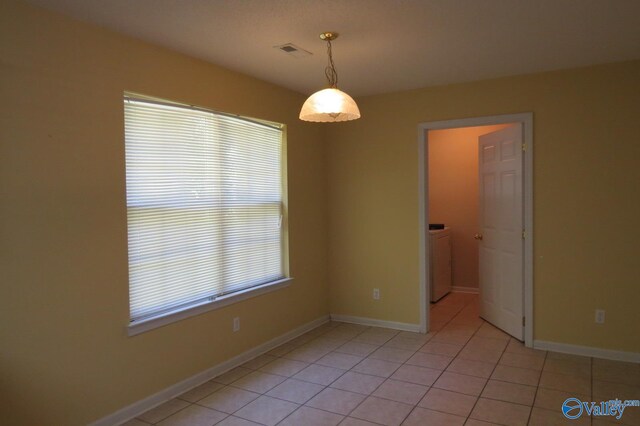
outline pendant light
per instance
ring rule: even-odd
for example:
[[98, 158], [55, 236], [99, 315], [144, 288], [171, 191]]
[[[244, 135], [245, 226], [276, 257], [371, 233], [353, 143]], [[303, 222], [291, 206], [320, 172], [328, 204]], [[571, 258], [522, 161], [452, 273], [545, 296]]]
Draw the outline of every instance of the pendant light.
[[357, 105], [351, 96], [341, 91], [337, 88], [338, 76], [333, 62], [331, 41], [337, 38], [339, 34], [332, 32], [325, 32], [320, 34], [320, 39], [327, 42], [328, 63], [325, 72], [329, 87], [314, 93], [306, 100], [301, 109], [299, 117], [302, 121], [319, 122], [336, 122], [352, 120], [360, 118], [360, 112]]

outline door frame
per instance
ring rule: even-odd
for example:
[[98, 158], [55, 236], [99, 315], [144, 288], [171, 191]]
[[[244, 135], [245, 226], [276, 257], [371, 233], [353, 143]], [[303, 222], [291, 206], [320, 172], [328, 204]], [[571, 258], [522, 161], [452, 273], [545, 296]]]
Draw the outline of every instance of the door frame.
[[534, 243], [533, 210], [533, 113], [524, 113], [477, 117], [419, 123], [418, 128], [419, 194], [419, 251], [420, 327], [421, 332], [426, 333], [429, 328], [430, 303], [427, 302], [430, 286], [427, 278], [430, 274], [428, 258], [429, 258], [428, 229], [429, 218], [428, 193], [429, 189], [428, 180], [428, 131], [458, 128], [515, 123], [521, 123], [523, 130], [523, 140], [525, 147], [523, 158], [523, 202], [525, 234], [523, 255], [524, 277], [523, 300], [523, 309], [525, 321], [524, 330], [524, 342], [527, 347], [533, 347], [533, 247]]

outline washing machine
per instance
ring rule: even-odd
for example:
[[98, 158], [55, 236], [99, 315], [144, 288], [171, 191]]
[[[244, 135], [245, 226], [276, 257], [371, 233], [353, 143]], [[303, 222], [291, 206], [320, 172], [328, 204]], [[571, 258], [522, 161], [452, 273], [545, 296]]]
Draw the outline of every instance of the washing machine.
[[452, 271], [451, 248], [451, 231], [449, 227], [443, 227], [445, 229], [429, 230], [430, 238], [430, 257], [429, 261], [431, 302], [436, 302], [450, 292], [452, 288]]

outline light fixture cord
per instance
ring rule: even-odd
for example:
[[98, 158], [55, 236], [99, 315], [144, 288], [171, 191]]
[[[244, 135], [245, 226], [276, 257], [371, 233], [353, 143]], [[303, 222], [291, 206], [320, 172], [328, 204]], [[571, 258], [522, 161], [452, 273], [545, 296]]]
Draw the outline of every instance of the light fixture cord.
[[329, 84], [330, 88], [336, 88], [338, 81], [338, 77], [333, 60], [332, 53], [332, 49], [331, 40], [327, 40], [327, 44], [328, 64], [325, 70], [325, 75]]

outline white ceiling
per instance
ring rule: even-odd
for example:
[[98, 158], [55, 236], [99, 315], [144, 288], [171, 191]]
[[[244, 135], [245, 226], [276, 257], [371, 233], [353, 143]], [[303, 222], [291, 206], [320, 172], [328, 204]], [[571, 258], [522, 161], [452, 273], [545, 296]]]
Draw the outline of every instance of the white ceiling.
[[[339, 87], [353, 95], [360, 96], [422, 87], [640, 58], [640, 1], [636, 0], [28, 0], [32, 3], [90, 22], [307, 94], [324, 87], [325, 45], [317, 36], [322, 31], [338, 31], [341, 37], [333, 43], [334, 58], [339, 76]], [[272, 47], [290, 42], [314, 54], [305, 58], [294, 58]]]

